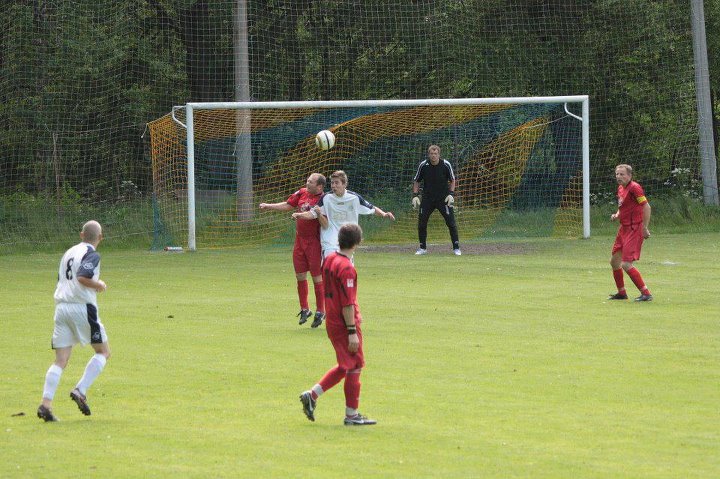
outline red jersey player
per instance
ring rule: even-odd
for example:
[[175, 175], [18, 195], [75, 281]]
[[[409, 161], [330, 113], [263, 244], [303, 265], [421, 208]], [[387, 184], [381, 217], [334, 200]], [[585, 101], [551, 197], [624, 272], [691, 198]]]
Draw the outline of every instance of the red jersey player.
[[651, 215], [651, 209], [641, 185], [632, 180], [632, 167], [623, 163], [616, 167], [615, 174], [618, 185], [617, 195], [618, 199], [618, 211], [611, 216], [612, 221], [619, 220], [620, 226], [612, 250], [612, 254], [610, 262], [618, 292], [608, 297], [612, 300], [619, 300], [628, 298], [624, 285], [623, 270], [625, 271], [642, 294], [634, 301], [652, 301], [653, 296], [645, 284], [639, 271], [634, 267], [633, 262], [640, 259], [641, 248], [644, 240], [651, 236], [648, 228]]
[[363, 342], [361, 327], [361, 317], [357, 301], [357, 274], [352, 261], [352, 255], [362, 239], [362, 231], [359, 225], [351, 223], [340, 226], [338, 234], [339, 252], [334, 252], [327, 256], [323, 264], [323, 275], [326, 291], [327, 320], [326, 325], [327, 334], [335, 350], [337, 361], [337, 365], [327, 371], [320, 381], [309, 390], [302, 393], [300, 397], [304, 412], [309, 420], [314, 421], [314, 413], [318, 397], [344, 379], [344, 389], [346, 404], [345, 425], [373, 425], [377, 422], [358, 412], [360, 392], [360, 375], [364, 365]]
[[[298, 314], [300, 325], [304, 324], [312, 314], [309, 308], [308, 299], [308, 293], [307, 272], [309, 271], [313, 279], [316, 302], [316, 313], [311, 327], [316, 328], [322, 324], [325, 317], [324, 292], [321, 267], [322, 257], [320, 241], [320, 226], [318, 221], [314, 219], [298, 219], [296, 225], [296, 234], [293, 252], [293, 263], [297, 281], [297, 289], [301, 310]], [[302, 212], [309, 211], [322, 198], [326, 180], [324, 176], [318, 173], [313, 173], [308, 178], [305, 186], [291, 195], [285, 202], [277, 203], [260, 203], [259, 208], [280, 211], [293, 211]]]

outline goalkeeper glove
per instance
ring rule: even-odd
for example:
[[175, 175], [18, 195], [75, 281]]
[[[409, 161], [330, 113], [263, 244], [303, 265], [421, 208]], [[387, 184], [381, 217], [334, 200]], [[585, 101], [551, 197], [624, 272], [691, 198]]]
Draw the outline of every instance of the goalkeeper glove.
[[413, 195], [412, 202], [413, 209], [417, 209], [420, 205], [421, 201], [419, 196], [417, 193]]
[[454, 201], [453, 192], [450, 192], [446, 197], [444, 201], [449, 207], [453, 207], [454, 203]]

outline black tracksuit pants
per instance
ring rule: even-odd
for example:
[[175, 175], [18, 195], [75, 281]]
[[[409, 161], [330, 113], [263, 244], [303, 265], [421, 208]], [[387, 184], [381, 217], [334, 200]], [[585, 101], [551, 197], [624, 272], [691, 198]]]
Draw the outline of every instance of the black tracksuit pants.
[[426, 249], [427, 231], [427, 223], [432, 212], [436, 209], [441, 213], [449, 230], [453, 246], [453, 249], [459, 249], [459, 240], [457, 227], [454, 215], [454, 208], [446, 205], [443, 198], [430, 198], [422, 197], [418, 218], [418, 232], [420, 248]]

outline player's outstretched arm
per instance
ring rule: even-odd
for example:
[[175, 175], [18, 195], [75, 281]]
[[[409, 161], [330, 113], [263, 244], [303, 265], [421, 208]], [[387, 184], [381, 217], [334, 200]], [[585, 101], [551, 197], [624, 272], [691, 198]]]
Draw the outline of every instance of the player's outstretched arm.
[[282, 202], [280, 203], [260, 203], [259, 208], [262, 210], [289, 211], [294, 210], [294, 207], [290, 205], [286, 202]]
[[395, 218], [392, 212], [386, 212], [379, 208], [380, 207], [375, 206], [375, 215], [378, 216], [385, 218], [390, 218], [391, 220], [395, 220]]

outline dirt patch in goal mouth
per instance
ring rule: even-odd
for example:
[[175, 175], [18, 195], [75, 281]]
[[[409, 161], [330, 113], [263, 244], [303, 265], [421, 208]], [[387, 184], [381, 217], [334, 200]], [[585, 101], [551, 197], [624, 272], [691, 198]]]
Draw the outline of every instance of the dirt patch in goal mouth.
[[[526, 254], [531, 252], [535, 249], [532, 245], [524, 243], [488, 243], [484, 244], [461, 244], [461, 250], [463, 255], [513, 255]], [[375, 253], [373, 252], [385, 253], [414, 254], [418, 247], [417, 244], [387, 244], [383, 245], [362, 245], [358, 248], [364, 252]], [[449, 244], [428, 244], [427, 247], [428, 254], [453, 255], [453, 250]]]

